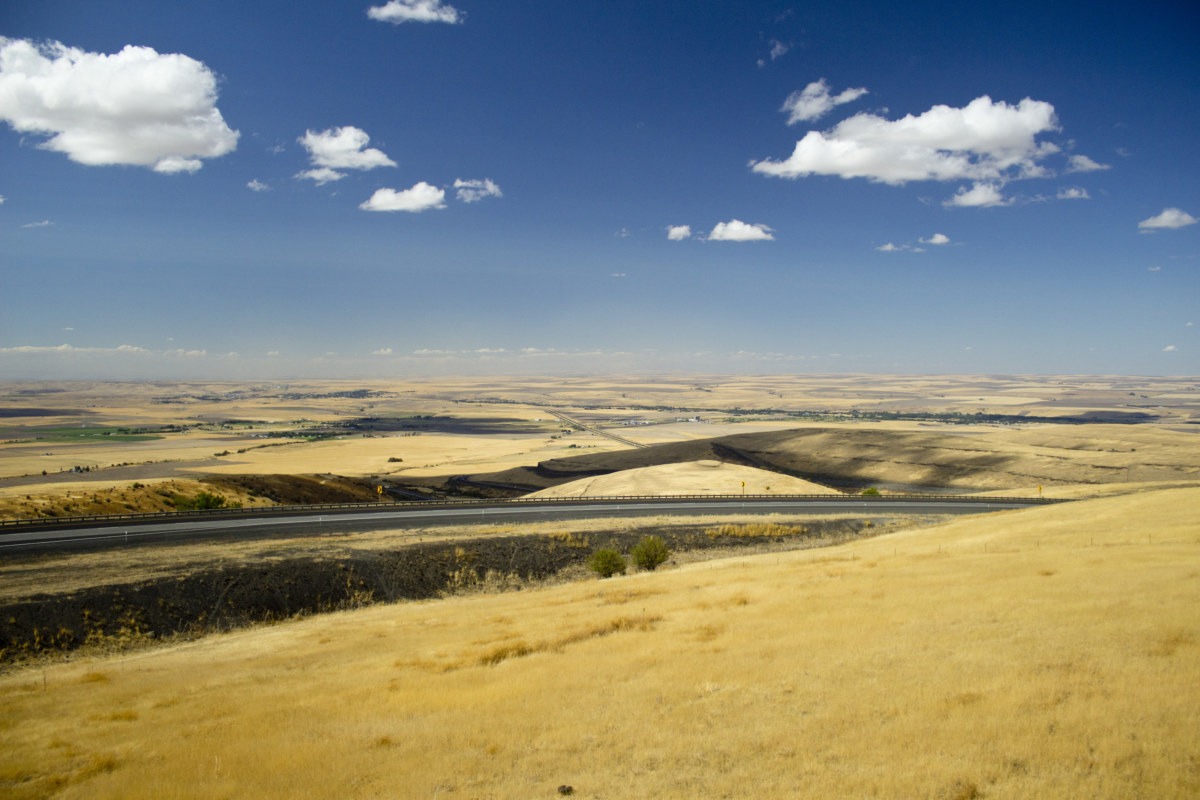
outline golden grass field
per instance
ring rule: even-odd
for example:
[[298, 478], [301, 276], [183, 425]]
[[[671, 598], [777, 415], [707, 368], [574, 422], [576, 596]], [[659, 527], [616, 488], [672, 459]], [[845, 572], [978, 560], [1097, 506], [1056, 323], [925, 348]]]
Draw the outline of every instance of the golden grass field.
[[834, 548], [692, 564], [662, 572], [520, 592], [378, 607], [223, 635], [162, 650], [21, 671], [0, 678], [0, 784], [10, 797], [552, 797], [565, 784], [581, 797], [989, 797], [1186, 798], [1200, 791], [1200, 489], [1178, 489], [995, 514], [880, 537]]
[[[830, 461], [857, 460], [869, 479], [908, 485], [960, 463], [1004, 464], [955, 477], [957, 490], [1083, 498], [1076, 502], [916, 526], [833, 547], [671, 562], [656, 572], [390, 605], [300, 619], [150, 649], [11, 668], [0, 675], [0, 796], [145, 798], [272, 797], [557, 798], [559, 785], [584, 798], [669, 797], [1182, 798], [1200, 795], [1200, 380], [1187, 378], [821, 376], [756, 378], [459, 379], [398, 384], [204, 385], [0, 384], [0, 513], [12, 517], [96, 503], [145, 504], [198, 490], [209, 475], [281, 474], [359, 478], [489, 473], [585, 453], [619, 453], [626, 444], [564, 425], [551, 410], [641, 444], [680, 443], [733, 433], [812, 429], [804, 444]], [[0, 556], [0, 599], [27, 596], [44, 586], [82, 587], [178, 570], [186, 550], [195, 563], [277, 557], [284, 543], [264, 541], [15, 559]], [[782, 488], [785, 475], [738, 466], [690, 463], [623, 471], [551, 492], [701, 493], [726, 480]], [[797, 420], [771, 409], [1025, 413], [1042, 418], [1098, 413], [1153, 413], [1144, 424], [948, 424], [924, 421]], [[461, 430], [352, 435], [315, 441], [288, 438], [316, 421], [430, 414], [465, 422]], [[34, 431], [59, 424], [181, 428], [148, 441], [34, 437]], [[296, 552], [401, 544], [404, 534], [384, 533], [293, 542]], [[446, 536], [490, 535], [490, 530], [452, 530]]]

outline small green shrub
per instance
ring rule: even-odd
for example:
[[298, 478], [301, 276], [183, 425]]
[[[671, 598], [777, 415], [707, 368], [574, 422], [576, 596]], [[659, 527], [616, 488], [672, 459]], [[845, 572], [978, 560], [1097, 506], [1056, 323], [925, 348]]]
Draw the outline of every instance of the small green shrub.
[[624, 557], [613, 548], [602, 548], [595, 551], [590, 557], [587, 563], [589, 569], [594, 572], [602, 578], [608, 578], [618, 574], [622, 574], [626, 571], [627, 565]]
[[878, 489], [874, 487], [868, 487], [861, 492], [861, 496], [865, 496], [874, 497], [880, 496], [880, 493]]
[[665, 542], [658, 536], [650, 535], [644, 537], [632, 548], [631, 553], [632, 558], [637, 567], [642, 570], [654, 570], [669, 558], [670, 552]]

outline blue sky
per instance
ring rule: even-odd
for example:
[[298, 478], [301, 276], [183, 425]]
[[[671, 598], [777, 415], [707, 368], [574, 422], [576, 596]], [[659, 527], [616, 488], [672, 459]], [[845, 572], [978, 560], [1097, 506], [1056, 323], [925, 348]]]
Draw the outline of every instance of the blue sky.
[[0, 10], [0, 376], [39, 378], [185, 378], [396, 377], [439, 374], [686, 372], [1110, 373], [1196, 375], [1200, 370], [1200, 159], [1200, 11], [1194, 3], [885, 3], [370, 0], [359, 2], [13, 2]]

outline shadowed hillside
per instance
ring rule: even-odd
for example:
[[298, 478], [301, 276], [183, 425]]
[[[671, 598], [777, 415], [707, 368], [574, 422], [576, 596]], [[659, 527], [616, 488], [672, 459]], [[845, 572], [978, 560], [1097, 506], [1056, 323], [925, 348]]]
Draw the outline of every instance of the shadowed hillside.
[[582, 478], [636, 468], [708, 459], [760, 468], [849, 492], [873, 485], [915, 490], [990, 490], [1046, 484], [1099, 484], [1128, 480], [1132, 472], [1139, 480], [1200, 480], [1200, 450], [1175, 433], [1118, 426], [1097, 425], [1084, 427], [1048, 426], [1042, 429], [964, 434], [833, 427], [750, 433], [545, 460], [533, 466], [452, 478], [447, 483], [518, 492], [535, 491]]

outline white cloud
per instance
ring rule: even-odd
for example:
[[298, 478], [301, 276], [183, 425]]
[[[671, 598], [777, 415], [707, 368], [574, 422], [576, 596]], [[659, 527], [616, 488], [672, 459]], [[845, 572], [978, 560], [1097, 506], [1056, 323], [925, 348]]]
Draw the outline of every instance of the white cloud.
[[791, 156], [782, 161], [765, 160], [751, 163], [752, 170], [771, 177], [797, 178], [813, 175], [835, 175], [846, 179], [859, 178], [895, 185], [917, 180], [1002, 180], [1046, 174], [1039, 160], [1059, 150], [1055, 144], [1037, 141], [1038, 134], [1059, 129], [1052, 104], [1027, 98], [1014, 106], [982, 95], [961, 109], [938, 104], [920, 115], [891, 121], [872, 114], [861, 113], [844, 120], [828, 132], [809, 131], [796, 145]]
[[754, 241], [773, 241], [772, 229], [763, 224], [751, 224], [735, 219], [726, 222], [720, 222], [716, 224], [708, 236], [709, 241], [733, 241], [737, 242]]
[[267, 184], [257, 179], [253, 179], [247, 183], [247, 188], [253, 191], [258, 192], [270, 191], [271, 187]]
[[375, 148], [369, 148], [370, 137], [365, 131], [353, 126], [345, 126], [318, 132], [308, 130], [298, 141], [306, 149], [315, 168], [297, 174], [297, 178], [308, 178], [316, 181], [319, 185], [346, 177], [337, 170], [345, 169], [366, 170], [397, 165], [386, 154]]
[[928, 238], [922, 238], [919, 240], [921, 243], [935, 245], [945, 245], [950, 243], [950, 238], [944, 234], [940, 233], [936, 233]]
[[305, 178], [313, 180], [319, 185], [339, 180], [345, 177], [345, 174], [328, 167], [321, 167], [300, 172], [295, 175], [296, 178]]
[[1163, 348], [1163, 352], [1175, 352], [1178, 348], [1174, 345], [1168, 345]]
[[1180, 209], [1172, 207], [1164, 209], [1160, 214], [1153, 216], [1138, 223], [1138, 227], [1144, 232], [1160, 229], [1176, 229], [1196, 224], [1197, 219]]
[[39, 146], [64, 154], [82, 165], [129, 165], [149, 167], [160, 173], [194, 172], [202, 166], [201, 159], [220, 157], [236, 149], [239, 133], [229, 128], [215, 105], [217, 77], [202, 63], [182, 54], [159, 54], [153, 48], [128, 45], [116, 54], [91, 53], [56, 42], [39, 43], [0, 37], [0, 117], [16, 131], [50, 137]]
[[[781, 41], [777, 39], [771, 39], [769, 42], [769, 57], [770, 61], [774, 61], [780, 58], [790, 51], [792, 45]], [[757, 60], [757, 66], [761, 68], [767, 65], [767, 59], [761, 58]]]
[[359, 206], [360, 209], [370, 211], [400, 211], [416, 213], [431, 209], [445, 208], [445, 190], [421, 181], [409, 189], [399, 191], [389, 188], [380, 188], [366, 201]]
[[477, 202], [488, 197], [503, 197], [502, 192], [499, 186], [490, 179], [474, 180], [468, 180], [456, 179], [452, 187], [457, 190], [456, 195], [459, 200], [466, 203]]
[[0, 205], [4, 204], [5, 202], [5, 197], [1, 195], [0, 196]]
[[390, 0], [385, 5], [370, 7], [367, 12], [369, 17], [376, 20], [398, 24], [409, 22], [422, 22], [427, 23], [436, 22], [454, 24], [460, 23], [465, 16], [452, 6], [443, 4], [440, 0]]
[[878, 251], [883, 252], [914, 252], [918, 253], [925, 252], [925, 249], [909, 244], [902, 244], [898, 245], [891, 242], [874, 248]]
[[692, 233], [692, 228], [688, 225], [673, 225], [667, 227], [667, 238], [672, 241], [681, 241], [691, 237]]
[[39, 228], [52, 226], [54, 224], [48, 220], [40, 220], [42, 221], [33, 222], [22, 225], [21, 227], [27, 229]]
[[976, 182], [970, 189], [960, 188], [951, 199], [942, 204], [948, 207], [989, 207], [1009, 205], [1012, 201], [1003, 196], [998, 186], [992, 183]]
[[389, 356], [393, 354], [393, 349], [390, 347], [385, 347], [375, 350], [371, 351], [371, 355], [376, 356]]
[[851, 102], [868, 93], [868, 89], [862, 88], [847, 89], [835, 96], [830, 94], [829, 87], [823, 77], [817, 81], [809, 84], [802, 90], [794, 92], [786, 98], [780, 110], [789, 113], [788, 124], [792, 125], [802, 121], [813, 121], [823, 116], [835, 107]]
[[1084, 189], [1080, 187], [1070, 187], [1060, 190], [1057, 194], [1057, 199], [1090, 199], [1088, 192]]
[[1157, 273], [1161, 271], [1161, 266], [1155, 265], [1156, 266], [1152, 266], [1148, 267], [1148, 271]]
[[1087, 156], [1080, 154], [1069, 156], [1067, 171], [1068, 173], [1097, 171], [1110, 169], [1112, 165], [1098, 163]]

